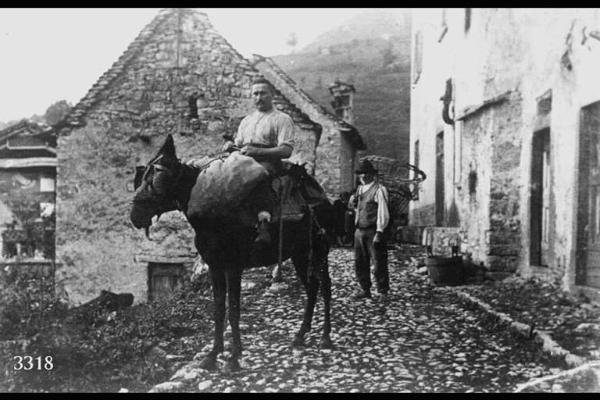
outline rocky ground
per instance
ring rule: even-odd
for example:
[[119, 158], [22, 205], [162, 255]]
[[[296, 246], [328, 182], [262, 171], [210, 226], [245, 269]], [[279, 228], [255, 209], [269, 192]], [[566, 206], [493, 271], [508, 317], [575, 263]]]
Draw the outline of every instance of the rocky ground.
[[559, 345], [575, 355], [591, 360], [600, 359], [600, 306], [580, 297], [576, 297], [560, 290], [559, 285], [532, 279], [509, 278], [503, 281], [488, 281], [481, 285], [461, 286], [461, 290], [489, 304], [496, 310], [507, 314], [513, 319], [532, 326], [537, 330], [548, 332]]
[[[173, 370], [178, 370], [170, 381], [154, 386], [153, 391], [208, 392], [509, 392], [531, 379], [558, 373], [567, 368], [563, 360], [546, 355], [537, 343], [514, 333], [479, 309], [468, 304], [453, 292], [432, 286], [427, 276], [417, 274], [413, 259], [424, 256], [420, 247], [403, 246], [401, 251], [390, 251], [391, 292], [387, 301], [373, 300], [354, 301], [349, 298], [355, 289], [352, 252], [347, 249], [334, 249], [329, 256], [333, 288], [332, 313], [332, 339], [336, 347], [333, 351], [318, 348], [322, 324], [322, 305], [318, 302], [312, 331], [307, 336], [307, 347], [300, 350], [292, 349], [290, 343], [301, 322], [305, 295], [289, 265], [284, 272], [287, 289], [270, 291], [268, 284], [269, 269], [263, 268], [247, 271], [244, 276], [241, 320], [244, 348], [241, 371], [232, 373], [225, 369], [226, 353], [219, 357], [219, 370], [209, 373], [198, 368], [199, 360], [210, 347], [212, 335], [182, 337], [178, 343], [170, 343], [168, 351], [179, 350], [178, 354], [171, 354]], [[529, 303], [517, 301], [518, 307], [523, 308]], [[586, 391], [581, 384], [577, 391]], [[230, 336], [226, 333], [226, 347]], [[507, 294], [495, 292], [500, 297]]]

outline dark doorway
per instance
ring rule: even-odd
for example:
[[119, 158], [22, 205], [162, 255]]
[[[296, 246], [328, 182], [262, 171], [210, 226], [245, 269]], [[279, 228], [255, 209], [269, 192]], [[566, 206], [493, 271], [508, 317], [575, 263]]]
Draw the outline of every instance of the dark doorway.
[[444, 200], [445, 195], [444, 186], [444, 132], [439, 132], [436, 137], [436, 172], [435, 195], [435, 220], [436, 226], [443, 226], [444, 224], [445, 209]]
[[584, 108], [581, 110], [580, 130], [579, 181], [579, 193], [577, 225], [577, 251], [576, 284], [600, 288], [600, 101]]
[[151, 301], [165, 299], [169, 297], [181, 286], [182, 282], [184, 269], [182, 264], [178, 263], [148, 263], [148, 299]]
[[550, 169], [550, 133], [549, 129], [544, 129], [534, 133], [532, 147], [531, 178], [530, 227], [530, 247], [530, 264], [537, 266], [548, 266], [550, 248], [549, 244], [550, 194], [550, 184], [551, 180]]

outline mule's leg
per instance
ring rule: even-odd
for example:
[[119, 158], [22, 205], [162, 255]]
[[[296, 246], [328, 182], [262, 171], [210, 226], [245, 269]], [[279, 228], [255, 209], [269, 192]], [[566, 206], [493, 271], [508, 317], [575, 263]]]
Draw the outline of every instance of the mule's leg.
[[318, 280], [314, 274], [308, 275], [308, 258], [305, 251], [304, 254], [299, 255], [292, 258], [296, 270], [305, 287], [307, 295], [307, 301], [305, 307], [303, 321], [301, 326], [294, 339], [293, 344], [294, 347], [304, 346], [304, 335], [311, 330], [311, 325], [319, 287], [319, 283]]
[[214, 302], [214, 333], [213, 348], [202, 361], [200, 365], [201, 368], [209, 370], [214, 370], [216, 367], [216, 361], [218, 354], [224, 351], [224, 344], [223, 339], [225, 314], [226, 281], [224, 272], [222, 269], [209, 266], [209, 273], [212, 283]]
[[241, 268], [239, 269], [230, 270], [226, 272], [228, 299], [229, 315], [229, 320], [232, 332], [232, 353], [231, 358], [228, 362], [230, 371], [236, 371], [240, 369], [239, 361], [242, 351], [241, 337], [239, 328], [240, 312], [241, 282], [242, 272]]
[[321, 291], [324, 302], [324, 320], [323, 333], [320, 344], [321, 347], [327, 349], [332, 349], [333, 347], [330, 336], [331, 328], [330, 316], [331, 298], [331, 281], [328, 269], [328, 265], [327, 252], [321, 259], [319, 272], [321, 287]]

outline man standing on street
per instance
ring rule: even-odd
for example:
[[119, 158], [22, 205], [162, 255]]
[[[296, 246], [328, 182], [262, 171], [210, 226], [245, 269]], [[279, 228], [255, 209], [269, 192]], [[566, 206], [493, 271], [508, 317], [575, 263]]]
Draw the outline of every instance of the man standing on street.
[[356, 278], [362, 290], [353, 295], [353, 299], [371, 298], [371, 292], [370, 259], [374, 260], [374, 272], [378, 293], [385, 299], [389, 290], [389, 278], [387, 260], [387, 247], [384, 232], [389, 222], [388, 197], [388, 191], [383, 185], [376, 181], [377, 171], [369, 160], [362, 160], [357, 171], [361, 185], [357, 188], [356, 193], [350, 200], [349, 205], [355, 209], [356, 215], [355, 221], [356, 229], [354, 237], [355, 267]]

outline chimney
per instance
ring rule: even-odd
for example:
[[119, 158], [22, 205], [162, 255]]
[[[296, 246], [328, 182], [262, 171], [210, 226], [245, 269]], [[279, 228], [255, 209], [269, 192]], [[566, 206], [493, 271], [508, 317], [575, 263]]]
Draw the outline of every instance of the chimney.
[[336, 114], [346, 122], [353, 125], [353, 99], [355, 91], [356, 91], [353, 85], [342, 82], [336, 79], [334, 83], [329, 86], [329, 90], [334, 99], [331, 104]]

